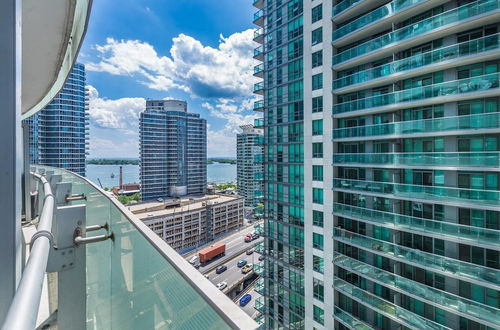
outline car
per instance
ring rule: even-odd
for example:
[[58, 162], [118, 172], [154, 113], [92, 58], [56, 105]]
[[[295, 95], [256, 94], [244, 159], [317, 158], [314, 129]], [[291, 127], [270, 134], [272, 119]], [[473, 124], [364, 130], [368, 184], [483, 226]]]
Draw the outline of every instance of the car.
[[257, 232], [253, 232], [252, 235], [252, 240], [254, 240], [258, 238], [259, 238], [259, 234]]
[[246, 265], [247, 264], [247, 260], [243, 259], [242, 259], [238, 261], [237, 266], [238, 267], [240, 268]]
[[227, 270], [227, 266], [223, 265], [219, 266], [216, 269], [216, 274], [220, 274]]
[[246, 255], [250, 255], [254, 253], [255, 249], [254, 248], [250, 248], [252, 249], [248, 249], [246, 252]]
[[246, 234], [244, 237], [244, 241], [247, 242], [251, 242], [252, 240], [253, 239], [251, 234]]
[[216, 287], [220, 290], [222, 290], [226, 288], [227, 287], [227, 283], [225, 282], [221, 282], [217, 284]]
[[253, 264], [249, 264], [245, 265], [242, 269], [242, 273], [245, 274], [251, 271], [252, 269], [253, 271]]
[[199, 258], [199, 257], [195, 255], [195, 256], [192, 257], [189, 261], [190, 264], [194, 265], [198, 262]]
[[258, 259], [259, 261], [263, 261], [265, 258], [265, 256], [264, 255], [260, 255]]
[[251, 294], [246, 294], [244, 295], [240, 298], [239, 304], [240, 302], [240, 306], [244, 306], [249, 303], [252, 297]]
[[204, 275], [205, 278], [209, 279], [209, 275]]

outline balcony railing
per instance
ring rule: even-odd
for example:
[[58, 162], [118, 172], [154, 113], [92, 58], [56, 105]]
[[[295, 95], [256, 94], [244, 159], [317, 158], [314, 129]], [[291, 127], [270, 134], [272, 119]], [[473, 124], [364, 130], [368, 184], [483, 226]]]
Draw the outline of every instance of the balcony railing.
[[[437, 133], [441, 135], [446, 132], [486, 129], [497, 129], [500, 125], [500, 113], [496, 112], [470, 115], [463, 116], [445, 117], [421, 120], [395, 122], [384, 124], [351, 127], [347, 128], [333, 129], [333, 139], [340, 139], [360, 137], [372, 137], [393, 135], [398, 136], [402, 135], [419, 134], [432, 135], [432, 133]], [[464, 134], [467, 132], [461, 132]]]
[[263, 278], [261, 278], [256, 282], [255, 287], [255, 291], [264, 296], [265, 295], [265, 282]]
[[[44, 243], [50, 247], [48, 233], [57, 228], [54, 239], [58, 244], [58, 249], [62, 248], [63, 242], [72, 244], [68, 247], [75, 256], [71, 264], [66, 264], [66, 269], [58, 270], [59, 279], [64, 279], [71, 287], [58, 292], [57, 300], [60, 305], [64, 299], [72, 305], [58, 306], [57, 319], [71, 319], [75, 328], [119, 329], [124, 328], [163, 328], [168, 321], [168, 328], [208, 328], [225, 329], [243, 327], [255, 328], [256, 324], [236, 306], [231, 308], [232, 303], [196, 270], [115, 198], [86, 179], [66, 170], [37, 166], [37, 170], [47, 173], [56, 190], [51, 193], [56, 196], [57, 208], [53, 205], [51, 214], [58, 214], [52, 227], [41, 218], [38, 229], [43, 231], [32, 247], [30, 258], [38, 265], [32, 268], [29, 261], [22, 278], [36, 270], [37, 277], [45, 275], [46, 255], [38, 253], [37, 242]], [[25, 329], [20, 322], [31, 317], [38, 309], [38, 299], [29, 299], [29, 306], [14, 305], [22, 308], [14, 326], [8, 329]], [[81, 227], [70, 228], [70, 238], [66, 237], [60, 229], [70, 227], [72, 219], [76, 219]], [[51, 195], [41, 193], [39, 201], [44, 201], [44, 209], [55, 200]], [[20, 285], [19, 290], [41, 292], [42, 284], [23, 289]], [[103, 235], [89, 235], [90, 230], [111, 233]], [[54, 267], [56, 261], [51, 263], [52, 252], [48, 262]], [[80, 236], [73, 236], [78, 231]], [[71, 313], [69, 317], [63, 314]], [[64, 227], [60, 222], [65, 221]]]
[[259, 9], [262, 9], [264, 4], [264, 0], [253, 0], [253, 6]]
[[355, 73], [351, 75], [334, 80], [333, 85], [334, 90], [356, 84], [360, 84], [375, 79], [389, 76], [393, 74], [444, 62], [472, 55], [478, 55], [493, 50], [498, 50], [500, 47], [500, 34], [496, 34], [481, 38], [456, 44], [413, 56], [372, 68]]
[[440, 201], [444, 203], [450, 202], [457, 203], [466, 203], [478, 206], [489, 206], [495, 208], [500, 208], [500, 191], [494, 190], [465, 189], [452, 187], [434, 186], [419, 185], [358, 180], [335, 178], [333, 181], [333, 188], [341, 190], [351, 190], [361, 192], [366, 192], [383, 195], [392, 195], [401, 198], [405, 198], [427, 200]]
[[266, 273], [264, 263], [256, 263], [254, 266], [254, 270], [259, 276], [264, 277], [266, 276]]
[[263, 136], [260, 136], [256, 138], [255, 139], [254, 141], [256, 145], [264, 145], [265, 141]]
[[264, 39], [264, 31], [261, 27], [261, 29], [256, 29], [254, 32], [254, 41], [262, 44]]
[[260, 101], [255, 101], [254, 103], [253, 110], [256, 111], [263, 111], [264, 109], [264, 100], [258, 100]]
[[369, 97], [339, 104], [333, 106], [333, 113], [336, 114], [373, 108], [386, 106], [390, 105], [395, 106], [400, 103], [406, 103], [440, 97], [491, 90], [496, 89], [500, 86], [500, 72], [486, 75], [440, 83], [422, 87], [413, 88], [395, 92]]
[[254, 127], [257, 128], [263, 128], [264, 126], [264, 119], [262, 118], [257, 118], [259, 119], [254, 119]]
[[333, 260], [334, 264], [379, 284], [401, 293], [408, 295], [413, 296], [422, 301], [447, 310], [453, 313], [458, 313], [468, 318], [489, 326], [495, 328], [500, 326], [500, 310], [453, 294], [448, 293], [392, 273], [370, 265], [338, 253], [334, 252], [334, 256]]
[[335, 306], [334, 309], [334, 318], [345, 325], [346, 326], [351, 329], [362, 330], [371, 330], [375, 329], [371, 327], [365, 323], [339, 308], [339, 307]]
[[263, 46], [260, 46], [256, 48], [255, 47], [253, 56], [255, 59], [262, 60], [263, 60], [264, 56], [264, 50]]
[[347, 9], [351, 7], [362, 0], [344, 0], [332, 8], [332, 17], [334, 17], [336, 16]]
[[356, 246], [369, 252], [387, 257], [396, 261], [410, 264], [448, 276], [495, 289], [500, 290], [500, 270], [469, 263], [455, 259], [429, 253], [380, 240], [338, 228], [334, 228], [334, 239], [347, 244]]
[[496, 230], [458, 224], [442, 221], [420, 218], [388, 212], [381, 211], [339, 203], [333, 203], [333, 213], [340, 216], [368, 222], [373, 224], [404, 231], [411, 232], [418, 232], [423, 235], [436, 237], [447, 240], [464, 243], [471, 243], [495, 250], [500, 250], [500, 231]]
[[338, 39], [363, 27], [365, 27], [372, 23], [380, 20], [385, 17], [396, 14], [398, 12], [416, 4], [423, 2], [428, 0], [395, 0], [370, 12], [347, 24], [341, 27], [334, 31], [332, 35], [332, 39], [334, 40]]
[[253, 92], [255, 93], [262, 94], [264, 91], [264, 82], [261, 82], [254, 84], [254, 87]]
[[264, 15], [263, 10], [260, 10], [256, 12], [255, 11], [253, 19], [253, 23], [259, 26], [263, 27], [264, 19]]
[[259, 76], [257, 75], [261, 75], [264, 71], [264, 64], [262, 63], [258, 64], [260, 65], [254, 66], [254, 75]]
[[420, 167], [424, 166], [435, 167], [490, 167], [497, 171], [500, 167], [500, 152], [438, 152], [430, 153], [423, 152], [419, 153], [363, 153], [333, 154], [333, 164], [339, 165], [346, 164], [353, 164], [365, 166], [378, 166], [398, 168], [403, 167]]
[[441, 325], [416, 314], [404, 308], [389, 302], [377, 296], [338, 278], [334, 276], [334, 288], [340, 292], [356, 300], [367, 307], [376, 311], [388, 317], [401, 324], [414, 329], [425, 329], [444, 330], [448, 328]]
[[404, 40], [445, 26], [451, 24], [457, 23], [461, 21], [470, 19], [476, 16], [498, 9], [500, 6], [500, 0], [482, 0], [459, 7], [407, 26], [366, 42], [360, 45], [347, 50], [333, 57], [333, 63], [338, 64], [370, 52]]
[[255, 301], [255, 309], [259, 311], [261, 313], [265, 313], [266, 311], [265, 300], [264, 296], [259, 296]]

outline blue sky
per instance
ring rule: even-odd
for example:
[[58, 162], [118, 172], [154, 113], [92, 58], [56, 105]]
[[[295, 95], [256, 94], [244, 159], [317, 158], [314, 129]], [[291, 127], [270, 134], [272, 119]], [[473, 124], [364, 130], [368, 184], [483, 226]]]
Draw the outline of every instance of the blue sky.
[[252, 17], [255, 10], [252, 6], [252, 0], [94, 0], [88, 31], [78, 60], [86, 65], [90, 97], [90, 157], [138, 157], [138, 113], [143, 110], [146, 99], [161, 99], [172, 98], [188, 100], [188, 111], [199, 113], [208, 121], [208, 156], [235, 156], [235, 134], [240, 124], [249, 123], [258, 116], [250, 110], [256, 97], [250, 92], [255, 79], [252, 75], [253, 66], [252, 51], [257, 45], [252, 41], [253, 31]]

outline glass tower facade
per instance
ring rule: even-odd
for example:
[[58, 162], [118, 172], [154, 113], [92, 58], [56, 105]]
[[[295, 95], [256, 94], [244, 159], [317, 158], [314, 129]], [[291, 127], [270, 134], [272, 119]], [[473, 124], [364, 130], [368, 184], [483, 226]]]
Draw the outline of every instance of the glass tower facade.
[[201, 118], [199, 114], [187, 113], [187, 105], [186, 101], [170, 100], [152, 100], [146, 102], [146, 109], [140, 115], [140, 154], [141, 160], [140, 164], [141, 196], [143, 200], [149, 200], [168, 197], [206, 193], [207, 178], [206, 169], [206, 145], [207, 141], [206, 130], [206, 120]]
[[[253, 5], [260, 9], [253, 21], [262, 28], [256, 32], [256, 41], [263, 43], [255, 52], [255, 57], [264, 61], [254, 70], [265, 80], [254, 87], [265, 98], [254, 107], [263, 113], [265, 164], [265, 251], [268, 263], [261, 265], [265, 281], [265, 297], [258, 304], [268, 328], [345, 329], [496, 329], [500, 328], [500, 140], [499, 102], [500, 98], [500, 0], [454, 1], [399, 0], [389, 1], [348, 0], [274, 1], [256, 0]], [[301, 57], [294, 58], [295, 45]]]
[[76, 63], [62, 89], [50, 103], [38, 113], [23, 121], [29, 127], [29, 151], [31, 163], [41, 165], [57, 167], [69, 170], [85, 177], [86, 157], [88, 153], [88, 145], [89, 131], [88, 124], [89, 120], [88, 97], [85, 86], [86, 81], [85, 68], [83, 64]]
[[245, 198], [245, 207], [253, 209], [262, 201], [263, 195], [263, 136], [261, 130], [254, 129], [253, 125], [241, 125], [242, 133], [237, 134], [237, 182], [238, 194]]

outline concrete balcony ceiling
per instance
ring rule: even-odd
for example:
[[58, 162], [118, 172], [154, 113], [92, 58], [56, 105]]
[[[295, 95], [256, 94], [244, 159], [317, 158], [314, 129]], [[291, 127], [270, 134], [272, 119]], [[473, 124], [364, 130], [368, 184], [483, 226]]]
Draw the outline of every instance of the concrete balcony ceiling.
[[52, 100], [61, 89], [67, 78], [76, 59], [87, 28], [92, 0], [52, 0], [48, 1], [30, 0], [22, 0], [22, 119], [27, 118], [40, 110]]

